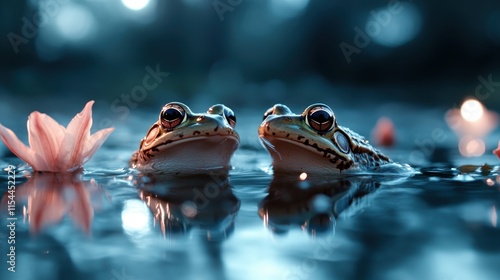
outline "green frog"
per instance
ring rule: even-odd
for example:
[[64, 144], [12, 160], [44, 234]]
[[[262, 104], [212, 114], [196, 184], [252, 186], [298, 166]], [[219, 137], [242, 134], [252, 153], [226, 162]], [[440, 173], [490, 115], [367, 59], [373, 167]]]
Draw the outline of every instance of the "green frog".
[[234, 112], [229, 108], [221, 104], [214, 105], [208, 109], [207, 113], [201, 114], [194, 114], [189, 107], [179, 102], [172, 102], [165, 105], [160, 112], [158, 121], [154, 123], [140, 143], [139, 150], [134, 153], [130, 161], [130, 166], [141, 171], [172, 174], [203, 173], [213, 170], [228, 170], [231, 157], [239, 145], [239, 134], [235, 131], [236, 119]]
[[263, 121], [258, 130], [260, 140], [271, 156], [273, 161], [273, 168], [275, 172], [336, 173], [354, 172], [376, 170], [382, 166], [392, 162], [388, 157], [370, 145], [368, 141], [363, 137], [347, 128], [338, 125], [334, 114], [331, 108], [324, 104], [318, 103], [308, 106], [301, 115], [294, 114], [286, 105], [276, 104], [265, 112]]

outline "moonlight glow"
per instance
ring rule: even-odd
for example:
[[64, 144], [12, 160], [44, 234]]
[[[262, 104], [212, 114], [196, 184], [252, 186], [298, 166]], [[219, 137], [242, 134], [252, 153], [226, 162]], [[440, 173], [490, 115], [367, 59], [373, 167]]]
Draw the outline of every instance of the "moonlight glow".
[[478, 101], [473, 99], [470, 99], [465, 101], [461, 107], [461, 115], [466, 121], [473, 122], [478, 120], [483, 116], [483, 112], [484, 112], [482, 104]]
[[140, 10], [144, 8], [149, 4], [150, 0], [122, 0], [123, 5], [132, 10]]

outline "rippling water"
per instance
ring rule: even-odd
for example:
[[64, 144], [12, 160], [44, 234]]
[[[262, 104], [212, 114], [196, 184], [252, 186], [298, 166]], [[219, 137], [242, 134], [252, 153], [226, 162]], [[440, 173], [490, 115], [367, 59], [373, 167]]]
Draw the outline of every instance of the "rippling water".
[[[232, 161], [234, 168], [228, 177], [214, 174], [186, 179], [150, 180], [126, 169], [127, 161], [156, 115], [152, 113], [129, 119], [127, 125], [118, 123], [115, 133], [87, 166], [82, 178], [36, 175], [29, 180], [18, 172], [16, 194], [16, 273], [8, 272], [6, 262], [8, 229], [2, 225], [1, 279], [112, 279], [116, 280], [147, 279], [440, 279], [444, 280], [479, 279], [496, 279], [500, 273], [498, 258], [500, 247], [497, 212], [500, 205], [498, 168], [458, 168], [461, 164], [496, 163], [497, 159], [488, 155], [478, 160], [465, 160], [457, 155], [451, 141], [435, 145], [433, 155], [417, 163], [420, 173], [412, 176], [353, 176], [342, 178], [309, 177], [305, 180], [287, 177], [274, 177], [269, 173], [270, 158], [257, 142], [256, 131], [261, 115], [245, 113], [240, 117], [238, 126], [243, 142]], [[415, 128], [421, 136], [412, 136], [413, 131], [400, 130], [402, 143], [394, 149], [385, 151], [395, 159], [407, 162], [412, 151], [426, 151], [412, 140], [429, 140], [431, 134], [417, 124]], [[346, 113], [347, 126], [366, 134], [368, 128]], [[0, 163], [2, 167], [21, 162], [8, 154]], [[2, 197], [2, 220], [6, 224], [7, 194]], [[7, 191], [7, 175], [4, 171], [0, 178], [1, 191]]]

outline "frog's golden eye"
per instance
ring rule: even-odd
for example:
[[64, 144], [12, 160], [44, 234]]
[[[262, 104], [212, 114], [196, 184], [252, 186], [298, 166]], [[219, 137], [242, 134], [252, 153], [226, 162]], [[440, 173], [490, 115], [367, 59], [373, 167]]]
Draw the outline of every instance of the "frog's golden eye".
[[323, 133], [328, 131], [332, 129], [335, 123], [333, 111], [325, 105], [319, 105], [311, 108], [307, 114], [306, 118], [306, 123], [312, 128], [318, 132]]
[[236, 124], [236, 117], [234, 113], [230, 108], [226, 107], [224, 109], [224, 115], [229, 124], [234, 128]]
[[160, 115], [160, 118], [162, 126], [168, 131], [172, 130], [183, 122], [186, 118], [186, 113], [184, 109], [180, 106], [176, 104], [167, 104], [163, 109]]
[[337, 146], [343, 153], [348, 154], [350, 151], [350, 142], [346, 135], [343, 133], [339, 131], [338, 131], [334, 133], [334, 136], [335, 142]]

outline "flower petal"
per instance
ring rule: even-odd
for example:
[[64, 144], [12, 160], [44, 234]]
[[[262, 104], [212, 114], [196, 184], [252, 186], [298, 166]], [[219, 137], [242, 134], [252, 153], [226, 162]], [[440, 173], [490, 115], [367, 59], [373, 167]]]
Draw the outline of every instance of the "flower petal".
[[49, 116], [38, 112], [32, 112], [28, 119], [28, 131], [30, 147], [39, 159], [37, 160], [45, 161], [47, 166], [47, 170], [39, 170], [42, 171], [57, 171], [57, 163], [59, 150], [65, 134], [65, 128], [62, 126]]
[[106, 128], [108, 129], [103, 129], [91, 135], [86, 144], [85, 147], [84, 151], [82, 155], [83, 163], [87, 162], [95, 153], [101, 146], [105, 141], [110, 134], [114, 131], [114, 128]]
[[86, 233], [89, 233], [93, 217], [93, 208], [91, 202], [90, 194], [88, 190], [85, 185], [88, 183], [92, 185], [97, 184], [94, 180], [89, 182], [83, 182], [73, 183], [73, 187], [76, 195], [72, 201], [68, 201], [70, 208], [70, 215], [75, 223], [81, 227]]
[[95, 101], [89, 101], [81, 112], [75, 116], [67, 126], [65, 136], [62, 142], [60, 151], [58, 157], [58, 162], [60, 171], [67, 171], [80, 166], [83, 162], [82, 152], [84, 152], [85, 144], [90, 136], [90, 130], [92, 123], [92, 106]]
[[13, 153], [18, 157], [28, 163], [35, 171], [39, 171], [43, 165], [39, 161], [35, 159], [35, 153], [28, 147], [18, 139], [14, 132], [0, 124], [0, 136], [2, 140], [9, 149]]
[[59, 222], [64, 216], [66, 206], [63, 198], [61, 195], [65, 186], [60, 184], [58, 179], [55, 174], [36, 174], [26, 183], [27, 187], [32, 186], [36, 189], [28, 200], [28, 209], [30, 228], [31, 231], [36, 234], [43, 228], [49, 225]]

